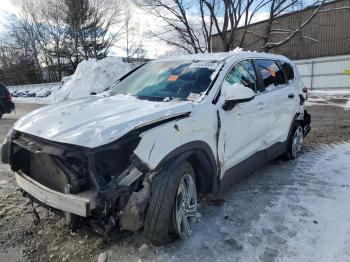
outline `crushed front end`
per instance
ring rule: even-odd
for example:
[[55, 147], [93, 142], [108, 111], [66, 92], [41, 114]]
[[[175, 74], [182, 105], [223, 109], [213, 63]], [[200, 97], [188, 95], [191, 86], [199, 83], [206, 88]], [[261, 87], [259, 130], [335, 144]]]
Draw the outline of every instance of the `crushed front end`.
[[[93, 149], [73, 145], [54, 142], [12, 130], [5, 141], [2, 148], [2, 162], [10, 165], [15, 174], [17, 183], [26, 197], [60, 215], [67, 217], [72, 231], [83, 225], [89, 227], [101, 235], [108, 236], [115, 227], [119, 225], [122, 229], [136, 231], [143, 227], [143, 213], [146, 208], [149, 195], [149, 186], [147, 178], [148, 171], [145, 165], [140, 162], [133, 152], [140, 140], [138, 133], [132, 132], [112, 143]], [[135, 211], [135, 206], [139, 208]], [[130, 220], [130, 211], [132, 215]]]

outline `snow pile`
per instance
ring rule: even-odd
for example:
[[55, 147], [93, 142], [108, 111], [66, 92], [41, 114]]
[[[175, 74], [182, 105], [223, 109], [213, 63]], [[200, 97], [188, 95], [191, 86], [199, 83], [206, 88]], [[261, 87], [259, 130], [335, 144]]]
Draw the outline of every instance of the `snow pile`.
[[[14, 102], [21, 102], [40, 103], [49, 104], [79, 97], [89, 96], [91, 92], [99, 93], [107, 89], [114, 82], [134, 68], [135, 64], [124, 63], [121, 58], [115, 57], [107, 57], [101, 60], [91, 59], [82, 61], [78, 66], [74, 74], [63, 78], [61, 82], [51, 87], [43, 87], [39, 84], [38, 87], [32, 87], [28, 88], [25, 86], [11, 90], [11, 92], [18, 91], [22, 92], [29, 91], [37, 95], [34, 97], [30, 97], [22, 96], [14, 97]], [[47, 95], [49, 91], [51, 94]]]
[[344, 106], [344, 108], [349, 109], [350, 109], [350, 98], [348, 101]]
[[60, 89], [55, 92], [53, 92], [49, 99], [53, 102], [65, 100], [79, 97], [88, 96], [92, 92], [101, 92], [105, 90], [114, 82], [124, 75], [132, 69], [132, 64], [124, 63], [121, 58], [113, 57], [108, 57], [101, 60], [91, 59], [82, 61], [78, 66], [74, 74], [69, 78], [64, 80], [67, 80]]

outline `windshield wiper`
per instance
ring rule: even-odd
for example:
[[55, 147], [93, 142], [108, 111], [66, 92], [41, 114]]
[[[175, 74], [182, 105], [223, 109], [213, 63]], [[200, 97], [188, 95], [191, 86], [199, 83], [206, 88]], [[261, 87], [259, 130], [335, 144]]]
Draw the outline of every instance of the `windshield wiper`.
[[137, 98], [143, 100], [158, 101], [163, 101], [164, 99], [164, 97], [150, 96], [140, 95], [136, 95]]
[[143, 100], [158, 101], [163, 102], [167, 102], [175, 100], [183, 101], [187, 101], [187, 99], [186, 98], [172, 97], [167, 97], [153, 96], [137, 95], [136, 96], [137, 98]]

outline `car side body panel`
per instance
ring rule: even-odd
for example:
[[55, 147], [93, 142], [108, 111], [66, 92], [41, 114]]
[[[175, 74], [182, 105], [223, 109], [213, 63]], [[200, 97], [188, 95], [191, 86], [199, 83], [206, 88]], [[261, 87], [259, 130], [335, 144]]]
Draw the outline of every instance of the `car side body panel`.
[[215, 157], [216, 157], [216, 135], [218, 122], [216, 113], [215, 106], [210, 103], [196, 104], [188, 117], [169, 122], [148, 130], [141, 134], [141, 140], [134, 152], [140, 159], [143, 162], [147, 165], [150, 170], [155, 170], [164, 158], [172, 152], [183, 145], [196, 141], [201, 141], [207, 144]]

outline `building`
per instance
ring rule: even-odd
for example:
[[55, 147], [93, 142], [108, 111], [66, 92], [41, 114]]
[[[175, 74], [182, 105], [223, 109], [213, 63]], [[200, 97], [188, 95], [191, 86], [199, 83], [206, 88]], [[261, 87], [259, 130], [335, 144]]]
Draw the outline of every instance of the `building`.
[[[309, 38], [303, 38], [299, 33], [287, 43], [280, 47], [272, 49], [271, 52], [285, 55], [294, 60], [311, 58], [329, 56], [333, 56], [350, 54], [350, 9], [340, 9], [335, 11], [319, 13], [302, 31], [302, 35]], [[276, 19], [276, 27], [292, 29], [296, 28], [314, 12], [315, 8], [308, 8], [303, 10], [285, 14]], [[260, 51], [264, 41], [259, 37], [253, 34], [247, 33], [242, 47], [246, 50]], [[267, 19], [250, 25], [248, 30], [262, 35], [267, 29]], [[345, 6], [350, 7], [350, 0], [339, 0], [326, 4], [322, 10], [340, 8]], [[218, 35], [213, 35], [213, 51], [218, 52], [223, 50]], [[238, 39], [233, 46], [239, 46], [239, 42], [244, 31], [244, 28], [240, 28], [236, 31]], [[277, 34], [273, 37], [272, 42], [277, 42], [285, 37], [287, 34]], [[310, 40], [310, 38], [317, 40], [317, 42]]]
[[[339, 89], [350, 88], [350, 0], [339, 0], [325, 4], [322, 10], [334, 10], [332, 11], [319, 13], [311, 22], [302, 29], [301, 34], [298, 34], [287, 43], [279, 47], [270, 50], [270, 52], [284, 55], [296, 61], [304, 81], [305, 85], [313, 89]], [[285, 14], [277, 18], [276, 28], [282, 28], [295, 29], [315, 11], [315, 8], [308, 8], [303, 10]], [[250, 33], [246, 35], [242, 48], [245, 50], [258, 51], [262, 51], [263, 40], [255, 34]], [[261, 34], [267, 30], [267, 19], [250, 25], [248, 30]], [[213, 52], [224, 51], [218, 35], [213, 35]], [[275, 34], [271, 42], [278, 42], [284, 38], [287, 34]], [[237, 28], [236, 35], [239, 40], [244, 32], [244, 28]], [[236, 41], [233, 46], [239, 46], [239, 41]], [[302, 35], [307, 37], [300, 37]]]

